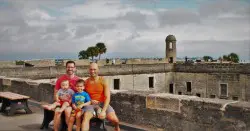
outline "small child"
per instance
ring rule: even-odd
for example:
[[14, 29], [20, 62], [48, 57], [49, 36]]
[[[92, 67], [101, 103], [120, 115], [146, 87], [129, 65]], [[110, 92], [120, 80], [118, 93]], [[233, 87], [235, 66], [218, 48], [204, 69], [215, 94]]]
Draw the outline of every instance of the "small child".
[[62, 107], [57, 111], [62, 112], [69, 106], [70, 106], [71, 102], [72, 96], [74, 93], [74, 91], [73, 90], [69, 88], [69, 81], [67, 80], [65, 80], [60, 83], [61, 87], [58, 91], [56, 95], [56, 102], [52, 103], [54, 104], [48, 105], [43, 105], [44, 108], [49, 110], [53, 110], [58, 106]]
[[68, 127], [68, 131], [72, 131], [73, 125], [76, 118], [76, 131], [80, 131], [81, 125], [81, 117], [83, 113], [83, 111], [82, 111], [85, 106], [90, 105], [91, 101], [90, 103], [90, 98], [89, 94], [84, 91], [84, 84], [85, 84], [84, 80], [80, 79], [76, 82], [76, 88], [77, 92], [73, 95], [72, 100], [72, 107], [73, 109], [71, 114], [70, 121]]

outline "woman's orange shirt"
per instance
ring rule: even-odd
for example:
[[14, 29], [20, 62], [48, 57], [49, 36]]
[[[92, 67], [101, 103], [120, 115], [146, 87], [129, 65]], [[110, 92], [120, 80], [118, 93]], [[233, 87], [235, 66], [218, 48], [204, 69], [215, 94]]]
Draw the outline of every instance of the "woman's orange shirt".
[[97, 81], [93, 80], [90, 78], [88, 78], [85, 82], [85, 91], [89, 94], [91, 99], [94, 100], [96, 100], [100, 102], [104, 102], [105, 98], [104, 94], [103, 79], [104, 78], [100, 77], [99, 78]]

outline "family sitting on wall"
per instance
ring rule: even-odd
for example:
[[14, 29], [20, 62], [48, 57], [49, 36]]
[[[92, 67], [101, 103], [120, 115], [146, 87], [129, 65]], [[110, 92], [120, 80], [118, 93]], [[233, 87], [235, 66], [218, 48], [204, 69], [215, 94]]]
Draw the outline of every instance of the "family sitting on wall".
[[66, 113], [65, 114], [65, 119], [68, 126], [68, 131], [72, 130], [75, 121], [76, 119], [76, 130], [78, 131], [82, 130], [83, 131], [89, 131], [89, 123], [91, 118], [96, 117], [100, 119], [106, 119], [113, 123], [116, 131], [120, 131], [119, 125], [119, 121], [117, 117], [113, 108], [109, 105], [110, 101], [110, 90], [106, 81], [102, 76], [98, 76], [99, 69], [97, 63], [91, 63], [89, 67], [89, 71], [90, 77], [85, 81], [81, 79], [75, 75], [76, 66], [74, 61], [68, 61], [66, 64], [66, 74], [61, 76], [56, 82], [54, 92], [54, 96], [55, 102], [50, 105], [43, 105], [43, 107], [49, 110], [55, 110], [54, 121], [54, 131], [58, 131], [61, 119], [62, 112]]

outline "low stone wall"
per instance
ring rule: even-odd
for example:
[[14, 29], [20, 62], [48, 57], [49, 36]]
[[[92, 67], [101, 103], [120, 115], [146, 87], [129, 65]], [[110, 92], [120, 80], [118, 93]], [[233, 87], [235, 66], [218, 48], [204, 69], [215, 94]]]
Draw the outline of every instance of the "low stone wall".
[[0, 68], [4, 68], [9, 67], [7, 68], [12, 67], [19, 67], [17, 66], [15, 61], [0, 61]]
[[[34, 66], [35, 67], [42, 67], [55, 66], [56, 64], [54, 59], [43, 59], [39, 60], [22, 60]], [[166, 63], [166, 60], [164, 59], [127, 59], [126, 64], [153, 64], [162, 63]], [[16, 61], [0, 61], [0, 68], [4, 68], [21, 67], [17, 65], [16, 66]], [[92, 60], [84, 59], [78, 59], [76, 60], [72, 60], [77, 64], [75, 65], [82, 66], [88, 66], [91, 61]], [[98, 60], [98, 64], [101, 66], [107, 65], [111, 65], [112, 63], [112, 59], [109, 59], [109, 63], [106, 63], [106, 59], [100, 59], [102, 60]], [[124, 60], [117, 58], [115, 60], [115, 64], [118, 65], [124, 64], [125, 60]], [[65, 59], [63, 60], [62, 61], [62, 65], [65, 65], [68, 60], [71, 60], [69, 59]]]
[[[216, 99], [200, 98], [195, 96], [175, 95], [165, 93], [153, 94], [153, 92], [141, 91], [124, 91], [111, 91], [111, 104], [115, 110], [120, 120], [126, 122], [133, 124], [142, 125], [152, 127], [164, 128], [164, 130], [179, 131], [211, 130], [215, 131], [219, 131], [223, 130], [228, 131], [246, 131], [250, 130], [250, 102], [241, 102], [237, 101]], [[10, 91], [30, 96], [33, 99], [40, 101], [53, 102], [53, 93], [54, 85], [50, 83], [44, 83], [42, 82], [38, 83], [33, 80], [13, 78], [0, 77], [0, 91]]]
[[[110, 65], [100, 66], [100, 74], [103, 75], [119, 75], [140, 74], [160, 73], [169, 72], [175, 72], [196, 73], [229, 73], [246, 74], [250, 74], [250, 64], [174, 64], [159, 63], [155, 64], [136, 64], [114, 65]], [[0, 76], [17, 77], [24, 78], [41, 79], [50, 78], [54, 78], [59, 75], [65, 73], [65, 67], [63, 66], [53, 66], [49, 67], [29, 67], [7, 68], [0, 68]], [[88, 66], [86, 65], [84, 66], [78, 66], [77, 69], [77, 75], [81, 76], [83, 77], [88, 75]]]
[[30, 64], [34, 66], [35, 67], [44, 67], [55, 66], [55, 60], [51, 59], [45, 59], [41, 60], [25, 60], [25, 62]]
[[40, 83], [33, 81], [35, 80], [16, 78], [12, 78], [0, 77], [0, 91], [9, 91], [29, 96], [33, 99], [37, 101], [52, 102], [53, 102], [53, 96], [54, 88], [54, 84], [50, 83], [46, 83], [40, 82]]
[[232, 73], [249, 74], [250, 72], [250, 64], [239, 64], [221, 63], [206, 63], [202, 64], [196, 63], [198, 64], [175, 64], [175, 68], [174, 66], [175, 72], [179, 72], [202, 73]]
[[114, 108], [119, 117], [120, 120], [126, 122], [140, 125], [144, 125], [161, 128], [168, 131], [197, 131], [204, 130], [223, 131], [221, 130], [230, 131], [246, 131], [250, 130], [250, 103], [226, 100], [200, 98], [192, 96], [186, 96], [182, 95], [180, 96], [168, 94], [150, 94], [134, 93], [127, 91], [129, 92], [120, 92], [112, 95], [112, 99], [111, 104]]

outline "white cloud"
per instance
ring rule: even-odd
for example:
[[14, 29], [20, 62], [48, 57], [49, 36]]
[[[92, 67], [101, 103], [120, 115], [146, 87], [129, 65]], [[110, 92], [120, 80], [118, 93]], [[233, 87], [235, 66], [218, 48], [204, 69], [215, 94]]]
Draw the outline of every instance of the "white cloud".
[[53, 20], [56, 18], [51, 17], [49, 14], [44, 11], [37, 9], [33, 10], [31, 10], [31, 11], [27, 13], [27, 16], [31, 18], [31, 19], [42, 20]]
[[[246, 50], [247, 44], [250, 40], [250, 7], [249, 3], [243, 4], [237, 1], [222, 0], [206, 2], [200, 1], [201, 5], [198, 9], [183, 9], [185, 8], [171, 9], [165, 8], [151, 10], [147, 9], [137, 8], [133, 2], [125, 4], [117, 0], [106, 1], [100, 0], [93, 0], [82, 3], [78, 1], [71, 2], [67, 1], [26, 1], [12, 0], [8, 7], [0, 7], [0, 17], [5, 19], [0, 19], [0, 59], [14, 59], [15, 55], [4, 56], [1, 54], [8, 54], [7, 52], [17, 53], [16, 57], [20, 56], [20, 54], [24, 54], [28, 60], [34, 56], [44, 58], [43, 56], [52, 57], [57, 54], [64, 55], [65, 58], [69, 56], [76, 58], [78, 52], [101, 41], [105, 42], [108, 48], [108, 53], [103, 56], [112, 57], [150, 57], [155, 56], [160, 57], [164, 57], [165, 51], [165, 39], [167, 35], [172, 34], [176, 36], [177, 40], [177, 56], [183, 56], [187, 55], [192, 56], [213, 55], [220, 55], [224, 53], [229, 53], [234, 51], [240, 54], [241, 58], [248, 59], [248, 54]], [[140, 0], [139, 2], [150, 2], [146, 0]]]
[[68, 13], [73, 16], [87, 18], [92, 19], [99, 18], [97, 19], [104, 18], [114, 18], [118, 16], [122, 11], [121, 11], [123, 7], [122, 6], [119, 2], [111, 0], [112, 1], [106, 2], [108, 1], [99, 0], [96, 0], [92, 1], [88, 1], [83, 5], [77, 5], [67, 8], [64, 9], [65, 12]]

